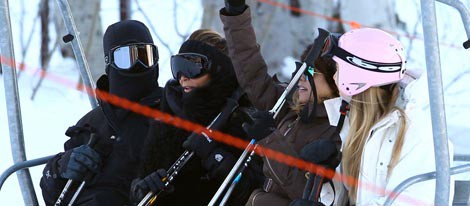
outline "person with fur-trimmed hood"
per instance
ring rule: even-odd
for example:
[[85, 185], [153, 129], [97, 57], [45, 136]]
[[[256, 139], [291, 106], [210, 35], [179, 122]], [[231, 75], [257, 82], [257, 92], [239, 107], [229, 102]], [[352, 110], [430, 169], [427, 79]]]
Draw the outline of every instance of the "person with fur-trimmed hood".
[[[68, 204], [75, 193], [79, 184], [85, 180], [86, 184], [73, 205], [124, 205], [128, 203], [130, 186], [131, 182], [137, 175], [137, 170], [140, 159], [139, 155], [149, 128], [149, 118], [100, 100], [99, 106], [88, 113], [65, 132], [70, 138], [64, 145], [64, 150], [49, 161], [44, 169], [40, 184], [46, 205], [54, 205], [68, 180], [74, 180], [72, 185], [62, 200], [61, 205]], [[133, 20], [126, 20], [110, 25], [105, 32], [103, 39], [104, 55], [106, 63], [106, 74], [97, 81], [97, 86], [100, 91], [154, 108], [158, 106], [163, 89], [158, 86], [158, 50], [147, 27], [143, 23]], [[96, 143], [89, 146], [90, 141]]]
[[[158, 121], [155, 121], [149, 134], [143, 156], [143, 164], [139, 179], [134, 180], [131, 193], [137, 204], [149, 190], [157, 193], [163, 190], [164, 195], [160, 194], [157, 199], [157, 205], [207, 205], [231, 169], [242, 151], [238, 149], [214, 141], [208, 142], [205, 137], [187, 138], [192, 133]], [[191, 35], [188, 41], [183, 43], [177, 55], [172, 56], [171, 67], [174, 79], [168, 81], [164, 89], [164, 94], [160, 107], [162, 111], [205, 126], [209, 125], [222, 109], [227, 101], [237, 89], [238, 85], [231, 61], [227, 55], [226, 42], [218, 33], [210, 30], [198, 30]], [[232, 195], [229, 204], [234, 205], [241, 205], [247, 200], [252, 190], [262, 183], [261, 166], [253, 160]], [[246, 110], [249, 104], [243, 96], [238, 101], [240, 105], [230, 116], [227, 122], [218, 130], [236, 137], [247, 139], [247, 135], [242, 128], [242, 123], [247, 121]], [[175, 178], [169, 187], [165, 187], [162, 179], [167, 176], [166, 171], [186, 149], [194, 151], [194, 155]]]

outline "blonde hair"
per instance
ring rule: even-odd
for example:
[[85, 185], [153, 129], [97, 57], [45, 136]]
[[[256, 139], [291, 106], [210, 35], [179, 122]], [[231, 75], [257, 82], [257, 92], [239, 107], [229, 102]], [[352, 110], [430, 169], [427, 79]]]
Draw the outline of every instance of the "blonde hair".
[[207, 29], [200, 29], [195, 31], [190, 35], [190, 36], [188, 40], [196, 40], [204, 43], [216, 48], [223, 53], [223, 54], [228, 55], [228, 49], [226, 40], [222, 36], [222, 35], [217, 32], [213, 30]]
[[394, 110], [398, 110], [402, 114], [401, 122], [401, 126], [399, 130], [396, 142], [393, 149], [393, 153], [388, 168], [387, 178], [389, 177], [395, 165], [398, 163], [403, 145], [406, 128], [406, 117], [404, 111], [401, 109], [394, 106], [398, 97], [398, 86], [395, 84], [390, 86], [391, 90], [378, 87], [372, 87], [365, 91], [352, 97], [350, 115], [350, 127], [346, 142], [345, 143], [343, 148], [342, 163], [343, 170], [345, 174], [354, 178], [355, 182], [351, 187], [349, 191], [349, 196], [355, 203], [357, 192], [357, 182], [359, 175], [363, 151], [365, 143], [370, 134], [369, 135], [371, 128], [388, 114]]

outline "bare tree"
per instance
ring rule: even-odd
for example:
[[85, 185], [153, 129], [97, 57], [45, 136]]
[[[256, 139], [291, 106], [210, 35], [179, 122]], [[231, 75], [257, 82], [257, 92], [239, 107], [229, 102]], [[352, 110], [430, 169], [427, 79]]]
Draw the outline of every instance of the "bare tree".
[[[23, 63], [29, 50], [29, 48], [33, 35], [35, 32], [36, 24], [38, 19], [39, 19], [41, 8], [42, 2], [39, 3], [38, 7], [39, 7], [38, 11], [38, 15], [34, 18], [33, 23], [33, 24], [30, 31], [26, 33], [24, 26], [24, 18], [26, 13], [25, 8], [25, 4], [24, 0], [21, 0], [21, 7], [20, 28], [20, 40], [21, 52], [19, 68], [18, 74], [18, 78], [21, 76], [22, 72], [25, 68], [25, 64]], [[25, 34], [29, 34], [27, 38], [26, 43], [24, 37]]]
[[[103, 32], [101, 24], [100, 12], [101, 2], [100, 0], [83, 0], [79, 1], [69, 1], [73, 16], [78, 30], [80, 34], [80, 39], [82, 43], [87, 61], [90, 67], [90, 71], [92, 76], [92, 81], [96, 81], [104, 72], [105, 67], [104, 60], [102, 41]], [[55, 21], [56, 29], [58, 34], [57, 38], [60, 38], [66, 34], [66, 30], [60, 13], [56, 8]], [[62, 55], [64, 57], [73, 57], [73, 53], [70, 45], [61, 42], [60, 46]], [[87, 9], [83, 9], [83, 5], [87, 5]], [[79, 86], [81, 84], [81, 77]]]
[[[353, 1], [345, 0], [340, 0], [340, 10], [341, 18], [345, 20], [359, 22], [363, 26], [379, 28], [390, 31], [395, 31], [397, 25], [395, 7], [395, 2], [390, 0], [378, 0], [373, 2], [366, 0], [357, 0]], [[342, 24], [346, 31], [350, 30], [351, 28], [349, 24]]]
[[49, 49], [50, 38], [49, 29], [49, 19], [50, 13], [49, 0], [41, 0], [40, 5], [39, 13], [41, 25], [41, 40], [40, 55], [41, 73], [40, 78], [36, 85], [34, 86], [31, 97], [31, 100], [34, 100], [35, 96], [43, 81], [45, 76], [44, 74], [45, 74], [49, 66], [49, 64], [52, 53], [55, 48], [52, 50]]
[[120, 20], [126, 20], [130, 19], [131, 15], [131, 9], [130, 0], [119, 0], [120, 2]]
[[[172, 54], [173, 53], [171, 47], [167, 44], [165, 40], [163, 40], [159, 34], [158, 35], [157, 31], [153, 25], [154, 24], [149, 24], [150, 30], [155, 36], [160, 43], [167, 49], [170, 54]], [[137, 11], [139, 11], [143, 16], [147, 22], [152, 22], [151, 20], [140, 5], [140, 1], [139, 0], [135, 0], [135, 3], [137, 7]]]

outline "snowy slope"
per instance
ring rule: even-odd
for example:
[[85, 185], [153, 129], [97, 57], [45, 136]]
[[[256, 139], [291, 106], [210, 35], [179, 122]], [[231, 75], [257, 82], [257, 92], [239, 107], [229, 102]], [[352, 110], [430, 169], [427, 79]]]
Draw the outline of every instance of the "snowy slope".
[[[72, 125], [84, 114], [90, 109], [88, 98], [82, 93], [74, 89], [78, 73], [72, 60], [64, 60], [56, 52], [51, 62], [50, 73], [66, 80], [68, 84], [58, 83], [55, 78], [46, 78], [34, 101], [29, 100], [33, 86], [39, 78], [35, 75], [24, 71], [19, 80], [19, 85], [24, 133], [26, 145], [27, 157], [31, 159], [50, 155], [61, 151], [63, 142], [67, 139], [64, 134], [67, 127]], [[469, 51], [441, 46], [441, 58], [446, 98], [446, 106], [448, 130], [449, 137], [453, 140], [456, 152], [460, 153], [467, 152], [470, 146], [470, 142], [467, 135], [470, 131], [470, 126], [467, 122], [470, 111], [469, 90], [465, 88], [465, 83], [470, 81]], [[177, 52], [179, 46], [183, 40], [176, 34], [173, 24], [173, 2], [166, 0], [140, 1], [142, 7], [150, 18], [153, 25], [161, 37], [169, 45], [171, 52]], [[441, 41], [460, 45], [466, 38], [458, 12], [453, 9], [438, 3], [438, 20], [439, 32]], [[4, 97], [3, 77], [0, 82], [0, 171], [2, 172], [13, 163], [11, 155]], [[200, 26], [202, 12], [199, 0], [178, 0], [186, 3], [179, 5], [178, 28], [186, 34]], [[399, 18], [408, 23], [407, 30], [413, 33], [415, 21], [420, 20], [417, 13], [419, 0], [397, 0], [397, 10], [399, 14]], [[23, 205], [18, 183], [15, 174], [7, 180], [0, 193], [0, 200], [2, 205]], [[408, 47], [412, 48], [408, 66], [411, 69], [424, 71], [425, 65], [423, 42], [417, 39], [410, 45], [407, 38], [401, 37], [401, 41]], [[104, 27], [118, 20], [118, 4], [116, 0], [103, 0], [101, 12]], [[169, 66], [169, 57], [170, 53], [154, 35], [154, 39], [159, 47], [160, 57], [160, 77], [159, 82], [162, 86], [170, 77]], [[16, 56], [19, 59], [19, 33], [20, 1], [10, 1], [10, 5]], [[30, 50], [25, 61], [29, 69], [39, 68], [39, 25], [37, 25]], [[30, 31], [39, 0], [27, 0], [28, 4], [25, 24], [26, 32]], [[31, 169], [33, 181], [40, 204], [43, 204], [39, 186], [42, 166]], [[422, 90], [415, 94], [423, 97], [423, 103], [427, 103], [426, 90], [426, 85], [422, 84]], [[137, 19], [149, 24], [145, 19], [133, 6], [133, 18]], [[419, 24], [417, 31], [417, 36], [422, 36], [422, 28]], [[285, 73], [290, 74], [292, 68], [286, 68]]]

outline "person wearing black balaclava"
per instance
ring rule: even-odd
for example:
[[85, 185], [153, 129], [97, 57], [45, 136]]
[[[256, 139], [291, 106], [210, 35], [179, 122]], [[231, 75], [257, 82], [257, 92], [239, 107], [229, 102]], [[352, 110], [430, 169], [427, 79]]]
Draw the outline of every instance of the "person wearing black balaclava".
[[[72, 179], [74, 183], [61, 202], [67, 204], [76, 191], [78, 184], [85, 180], [86, 185], [73, 205], [123, 205], [128, 204], [130, 185], [131, 181], [137, 176], [137, 170], [140, 159], [140, 151], [149, 127], [149, 118], [103, 101], [99, 101], [99, 106], [88, 113], [65, 132], [70, 138], [64, 145], [64, 151], [58, 154], [48, 162], [44, 170], [40, 185], [46, 205], [54, 205], [67, 181]], [[97, 82], [97, 88], [101, 91], [147, 106], [156, 108], [159, 104], [162, 91], [157, 82], [159, 71], [158, 62], [159, 54], [148, 29], [143, 23], [133, 20], [126, 20], [110, 25], [103, 36], [104, 58], [106, 65], [106, 73]]]

